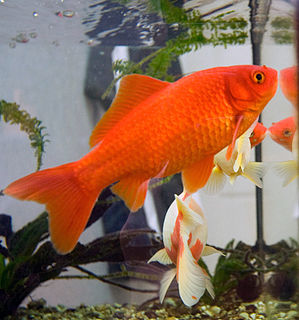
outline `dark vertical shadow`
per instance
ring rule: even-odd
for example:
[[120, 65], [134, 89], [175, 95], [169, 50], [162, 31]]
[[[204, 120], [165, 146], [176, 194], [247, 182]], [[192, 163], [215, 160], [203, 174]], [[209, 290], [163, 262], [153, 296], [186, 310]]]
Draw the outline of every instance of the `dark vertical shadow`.
[[[271, 0], [260, 1], [256, 0], [249, 0], [250, 14], [250, 19], [251, 27], [250, 31], [252, 48], [252, 57], [254, 65], [261, 65], [261, 54], [263, 38], [264, 34], [266, 30], [266, 24], [268, 20], [271, 3]], [[265, 245], [263, 229], [263, 190], [257, 187], [256, 188], [256, 211], [257, 233], [257, 238], [256, 245], [258, 250], [262, 251]], [[255, 161], [260, 162], [262, 161], [262, 144], [260, 144], [255, 147]], [[260, 115], [259, 120], [261, 123], [262, 119], [262, 115]]]

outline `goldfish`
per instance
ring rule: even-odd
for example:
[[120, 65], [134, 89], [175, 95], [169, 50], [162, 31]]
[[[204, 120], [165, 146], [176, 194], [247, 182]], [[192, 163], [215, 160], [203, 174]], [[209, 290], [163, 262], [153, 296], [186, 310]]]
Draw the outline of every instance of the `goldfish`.
[[298, 177], [299, 170], [298, 161], [298, 132], [296, 131], [293, 138], [291, 147], [289, 148], [292, 150], [293, 158], [296, 160], [291, 160], [276, 162], [278, 163], [274, 164], [274, 168], [279, 175], [283, 178], [283, 186], [285, 186], [292, 182], [296, 177]]
[[251, 149], [263, 140], [266, 134], [267, 128], [260, 123], [257, 123], [254, 129], [250, 128], [237, 140], [236, 145], [233, 151], [232, 156], [228, 161], [225, 156], [227, 151], [227, 147], [215, 155], [214, 160], [214, 167], [205, 188], [208, 193], [218, 193], [224, 186], [228, 175], [229, 181], [232, 185], [238, 176], [242, 176], [248, 179], [262, 189], [262, 182], [261, 178], [265, 175], [266, 169], [264, 163], [258, 162], [250, 161], [250, 153]]
[[4, 194], [22, 200], [30, 200], [45, 204], [49, 215], [49, 229], [52, 242], [56, 250], [62, 254], [72, 251], [85, 227], [95, 202], [103, 189], [113, 184], [112, 191], [122, 199], [131, 211], [136, 211], [143, 206], [150, 178], [160, 178], [182, 172], [182, 180], [186, 191], [192, 193], [204, 186], [212, 171], [214, 155], [228, 145], [227, 158], [231, 156], [236, 139], [247, 130], [276, 92], [277, 86], [277, 71], [266, 66], [240, 65], [242, 66], [218, 67], [195, 72], [172, 83], [137, 74], [129, 75], [122, 78], [118, 92], [109, 109], [93, 130], [90, 139], [91, 151], [77, 161], [32, 173], [11, 183], [3, 190]]
[[294, 107], [298, 107], [298, 98], [297, 77], [297, 66], [293, 66], [293, 67], [286, 68], [280, 71], [279, 84], [281, 89], [286, 98], [292, 103]]
[[256, 126], [255, 127], [251, 133], [250, 137], [249, 137], [251, 148], [252, 148], [261, 143], [265, 137], [267, 133], [267, 128], [262, 124], [264, 123], [257, 122]]
[[198, 260], [203, 256], [221, 252], [214, 248], [206, 245], [207, 239], [207, 221], [200, 207], [191, 196], [183, 192], [180, 196], [175, 195], [175, 199], [169, 208], [166, 214], [163, 225], [163, 242], [165, 247], [154, 254], [148, 263], [155, 261], [165, 265], [174, 264], [175, 267], [165, 272], [160, 283], [160, 301], [162, 304], [167, 291], [175, 276], [178, 284], [179, 295], [185, 305], [190, 306], [196, 304], [207, 289], [212, 298], [214, 298], [214, 290], [209, 276], [205, 270], [198, 265]]
[[297, 128], [294, 116], [291, 116], [286, 118], [275, 123], [272, 123], [272, 126], [268, 128], [268, 130], [269, 134], [273, 141], [277, 142], [279, 144], [283, 147], [290, 151], [292, 151], [292, 144], [295, 133]]

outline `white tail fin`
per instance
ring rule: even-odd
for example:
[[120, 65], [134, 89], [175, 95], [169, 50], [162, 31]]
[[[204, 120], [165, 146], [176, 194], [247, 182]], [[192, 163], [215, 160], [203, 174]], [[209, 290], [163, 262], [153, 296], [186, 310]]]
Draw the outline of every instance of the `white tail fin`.
[[205, 192], [209, 194], [215, 194], [221, 191], [223, 188], [225, 184], [227, 178], [223, 171], [217, 166], [216, 165], [213, 169], [211, 174], [204, 188]]
[[265, 174], [266, 172], [266, 168], [264, 163], [260, 162], [255, 162], [251, 161], [253, 162], [249, 162], [244, 171], [242, 174], [242, 176], [243, 176], [251, 181], [257, 186], [261, 188], [263, 187], [262, 178]]
[[298, 175], [298, 162], [295, 160], [290, 160], [288, 161], [283, 161], [279, 162], [274, 165], [274, 168], [278, 174], [279, 175], [283, 178], [283, 186], [285, 186], [287, 185], [295, 179]]
[[179, 255], [179, 262], [177, 268], [177, 276], [179, 292], [180, 296], [182, 300], [185, 305], [190, 306], [196, 304], [204, 293], [206, 288], [206, 279], [203, 273], [201, 268], [193, 257], [189, 248], [188, 247], [186, 242]]

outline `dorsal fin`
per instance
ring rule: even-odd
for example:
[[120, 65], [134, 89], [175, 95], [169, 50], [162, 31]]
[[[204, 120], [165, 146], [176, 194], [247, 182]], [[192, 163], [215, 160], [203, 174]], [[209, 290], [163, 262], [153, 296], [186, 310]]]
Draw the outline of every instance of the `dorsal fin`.
[[168, 86], [170, 83], [153, 78], [148, 76], [135, 74], [125, 76], [121, 79], [120, 86], [117, 94], [114, 100], [109, 109], [98, 123], [94, 129], [90, 137], [89, 143], [90, 147], [94, 147], [98, 143], [99, 143], [110, 129], [132, 110], [143, 101], [150, 96]]

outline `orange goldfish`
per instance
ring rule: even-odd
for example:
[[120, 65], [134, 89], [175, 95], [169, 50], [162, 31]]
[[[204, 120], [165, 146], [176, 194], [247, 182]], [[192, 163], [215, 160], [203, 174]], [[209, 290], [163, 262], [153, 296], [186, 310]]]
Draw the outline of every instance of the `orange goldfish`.
[[297, 66], [293, 66], [293, 67], [286, 68], [280, 71], [279, 83], [283, 93], [288, 100], [292, 103], [294, 107], [298, 107], [298, 98], [297, 77]]
[[158, 251], [154, 255], [147, 263], [157, 261], [164, 265], [173, 264], [177, 266], [165, 272], [161, 281], [160, 288], [160, 302], [162, 303], [169, 287], [175, 276], [177, 280], [180, 297], [185, 305], [190, 306], [195, 305], [207, 289], [212, 298], [214, 297], [213, 287], [209, 276], [204, 269], [199, 266], [198, 261], [201, 257], [215, 253], [222, 253], [212, 247], [206, 246], [207, 238], [207, 222], [201, 209], [191, 196], [183, 193], [179, 196], [175, 196], [175, 200], [169, 208], [166, 214], [163, 226], [163, 241], [165, 248]]
[[296, 160], [281, 161], [275, 164], [274, 167], [276, 171], [283, 179], [283, 186], [285, 186], [292, 182], [295, 178], [297, 178], [299, 173], [298, 154], [298, 135], [296, 130], [292, 143], [292, 148], [291, 146], [293, 157]]
[[147, 191], [149, 180], [154, 177], [163, 177], [182, 172], [182, 179], [186, 191], [192, 193], [204, 186], [212, 171], [214, 155], [228, 145], [227, 157], [230, 157], [237, 138], [248, 129], [275, 93], [277, 88], [277, 71], [263, 66], [245, 65], [241, 66], [219, 67], [196, 72], [173, 83], [162, 81], [143, 75], [128, 75], [121, 80], [118, 92], [110, 108], [96, 126], [90, 138], [91, 151], [78, 161], [33, 173], [10, 184], [2, 193], [16, 198], [44, 203], [49, 214], [50, 233], [52, 242], [57, 251], [65, 254], [73, 249], [85, 227], [95, 202], [103, 189], [113, 183], [112, 191], [121, 197], [132, 211], [136, 211], [143, 205]]
[[269, 134], [272, 139], [279, 144], [285, 148], [290, 151], [292, 151], [292, 144], [295, 132], [296, 132], [296, 126], [295, 117], [291, 116], [272, 124], [272, 126], [268, 128]]
[[273, 124], [268, 130], [271, 138], [276, 142], [288, 150], [292, 152], [295, 160], [281, 161], [274, 164], [274, 168], [279, 175], [283, 178], [283, 186], [287, 185], [295, 179], [298, 175], [298, 140], [297, 126], [296, 125], [295, 117], [291, 116]]
[[250, 140], [251, 148], [252, 148], [261, 143], [265, 137], [267, 132], [267, 128], [263, 125], [263, 123], [258, 122], [256, 125], [249, 138]]

